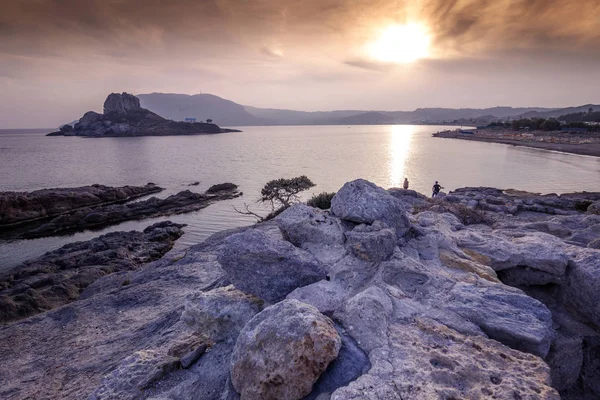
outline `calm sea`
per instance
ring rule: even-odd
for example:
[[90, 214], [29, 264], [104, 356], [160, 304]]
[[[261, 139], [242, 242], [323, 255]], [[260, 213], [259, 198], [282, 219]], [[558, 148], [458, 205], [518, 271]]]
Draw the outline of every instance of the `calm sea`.
[[[600, 158], [574, 155], [504, 145], [436, 138], [430, 134], [448, 127], [404, 126], [310, 126], [244, 127], [243, 132], [218, 135], [88, 139], [73, 137], [45, 137], [46, 130], [0, 130], [0, 191], [29, 191], [43, 188], [80, 186], [96, 183], [115, 186], [144, 184], [152, 182], [167, 189], [157, 197], [164, 197], [182, 190], [203, 191], [213, 184], [224, 182], [235, 182], [245, 194], [241, 198], [216, 204], [193, 214], [124, 223], [101, 231], [80, 233], [62, 237], [0, 243], [0, 269], [6, 269], [26, 259], [38, 256], [69, 242], [88, 239], [110, 231], [142, 229], [152, 223], [166, 219], [187, 224], [186, 233], [177, 243], [177, 247], [186, 247], [201, 241], [214, 232], [228, 228], [250, 224], [255, 220], [235, 212], [232, 206], [243, 207], [244, 202], [259, 210], [255, 202], [264, 183], [274, 178], [306, 175], [318, 185], [305, 194], [304, 198], [322, 191], [336, 191], [347, 181], [357, 178], [365, 178], [385, 188], [401, 185], [404, 177], [408, 177], [411, 188], [429, 195], [434, 180], [439, 180], [446, 191], [465, 186], [490, 186], [507, 189], [512, 188], [543, 193], [600, 190]], [[187, 186], [199, 180], [200, 186]]]

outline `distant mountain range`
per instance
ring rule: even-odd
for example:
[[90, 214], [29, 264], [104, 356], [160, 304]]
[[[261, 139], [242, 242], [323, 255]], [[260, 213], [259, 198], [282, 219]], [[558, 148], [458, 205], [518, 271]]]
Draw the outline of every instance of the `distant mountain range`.
[[222, 126], [276, 125], [365, 125], [388, 124], [468, 124], [483, 125], [493, 121], [520, 118], [557, 118], [563, 115], [587, 111], [591, 108], [600, 111], [600, 105], [587, 105], [557, 109], [533, 107], [526, 108], [496, 107], [481, 109], [421, 108], [411, 111], [342, 110], [310, 112], [282, 109], [269, 109], [246, 106], [209, 94], [186, 95], [182, 94], [151, 93], [137, 95], [141, 102], [141, 106], [150, 110], [165, 118], [181, 121], [187, 118], [195, 118], [199, 120], [211, 119], [216, 123]]

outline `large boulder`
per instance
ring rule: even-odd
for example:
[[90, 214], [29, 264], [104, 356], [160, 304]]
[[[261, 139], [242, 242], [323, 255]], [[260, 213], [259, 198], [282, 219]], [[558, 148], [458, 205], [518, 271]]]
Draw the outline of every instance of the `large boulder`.
[[287, 239], [296, 246], [300, 246], [306, 243], [313, 243], [327, 245], [343, 244], [344, 236], [338, 218], [332, 218], [329, 212], [318, 209], [302, 204], [296, 204], [286, 210], [278, 216], [275, 220]]
[[140, 110], [141, 108], [139, 99], [135, 96], [124, 92], [120, 94], [116, 93], [111, 93], [107, 98], [104, 103], [104, 114], [115, 113], [120, 114], [124, 114], [133, 111]]
[[362, 224], [357, 226], [352, 230], [345, 233], [346, 239], [346, 245], [353, 255], [365, 261], [374, 262], [379, 262], [389, 259], [393, 254], [396, 243], [396, 233], [386, 225], [380, 221], [376, 221], [371, 225]]
[[333, 214], [344, 220], [360, 223], [371, 224], [376, 220], [380, 220], [395, 230], [398, 237], [403, 236], [410, 228], [410, 223], [403, 203], [382, 188], [368, 181], [360, 179], [346, 183], [333, 198], [331, 204], [331, 210]]
[[249, 229], [244, 232], [230, 236], [224, 242], [222, 249], [219, 254], [218, 259], [234, 285], [241, 290], [259, 297], [269, 302], [273, 303], [283, 300], [285, 296], [297, 288], [325, 279], [326, 272], [310, 253], [297, 248], [287, 241], [276, 239], [257, 229]]
[[234, 387], [243, 399], [279, 399], [294, 400], [303, 398], [311, 392], [313, 385], [331, 362], [337, 358], [341, 345], [341, 339], [331, 320], [320, 313], [313, 307], [295, 300], [285, 300], [266, 309], [251, 319], [240, 333], [233, 352], [231, 362], [231, 378]]

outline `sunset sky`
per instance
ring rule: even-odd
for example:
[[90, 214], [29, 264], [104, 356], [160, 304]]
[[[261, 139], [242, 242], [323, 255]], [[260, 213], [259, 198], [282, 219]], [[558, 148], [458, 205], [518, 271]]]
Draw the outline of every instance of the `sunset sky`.
[[350, 0], [168, 0], [0, 0], [0, 79], [2, 90], [0, 102], [0, 128], [23, 127], [53, 127], [80, 117], [86, 110], [100, 111], [105, 97], [111, 92], [211, 93], [242, 104], [260, 107], [318, 110], [351, 109], [410, 110], [420, 107], [484, 107], [500, 105], [556, 107], [600, 102], [600, 0]]

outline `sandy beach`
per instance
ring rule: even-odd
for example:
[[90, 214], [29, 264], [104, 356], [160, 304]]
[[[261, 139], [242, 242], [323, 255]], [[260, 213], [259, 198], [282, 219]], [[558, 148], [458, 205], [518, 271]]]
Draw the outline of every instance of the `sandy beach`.
[[434, 137], [448, 138], [464, 140], [497, 143], [549, 150], [589, 156], [600, 157], [600, 134], [596, 133], [582, 134], [572, 134], [564, 132], [553, 132], [533, 131], [525, 133], [506, 130], [479, 130], [473, 134], [467, 134], [454, 131], [444, 131], [433, 134]]

